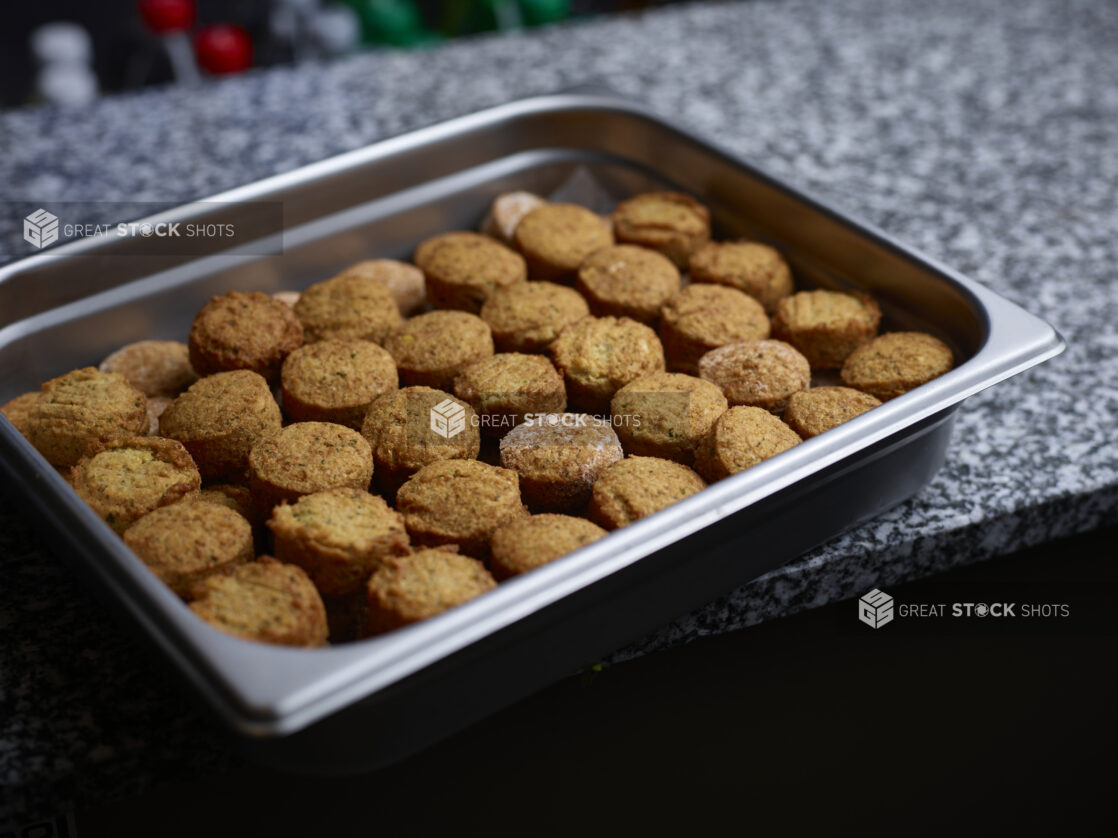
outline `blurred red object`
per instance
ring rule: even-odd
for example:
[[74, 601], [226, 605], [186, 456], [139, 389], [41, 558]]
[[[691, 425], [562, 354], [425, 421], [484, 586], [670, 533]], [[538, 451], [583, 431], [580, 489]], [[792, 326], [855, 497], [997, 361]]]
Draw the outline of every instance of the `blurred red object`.
[[151, 31], [157, 34], [164, 34], [189, 30], [194, 24], [196, 16], [196, 5], [194, 0], [139, 0], [139, 11], [145, 23]]
[[251, 38], [246, 31], [239, 27], [227, 24], [218, 24], [200, 29], [195, 36], [194, 44], [198, 64], [207, 71], [214, 74], [226, 74], [239, 72], [249, 68], [252, 64], [253, 50]]

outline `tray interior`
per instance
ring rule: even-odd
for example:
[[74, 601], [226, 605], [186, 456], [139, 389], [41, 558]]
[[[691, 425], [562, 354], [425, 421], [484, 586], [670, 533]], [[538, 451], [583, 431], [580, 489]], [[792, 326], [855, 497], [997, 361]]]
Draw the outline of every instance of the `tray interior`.
[[[37, 315], [0, 331], [0, 399], [6, 400], [70, 369], [96, 363], [121, 345], [146, 338], [185, 340], [195, 313], [210, 296], [232, 290], [272, 292], [283, 289], [300, 290], [361, 259], [378, 257], [408, 259], [421, 239], [450, 229], [475, 229], [495, 195], [518, 188], [590, 204], [603, 211], [620, 198], [655, 189], [693, 189], [693, 185], [666, 180], [641, 164], [615, 156], [570, 149], [539, 149], [514, 155], [330, 214], [284, 230], [282, 254], [267, 256], [218, 255], [171, 266], [115, 287], [111, 277], [90, 284], [111, 286], [107, 290]], [[882, 329], [913, 328], [932, 332], [951, 344], [962, 362], [981, 342], [981, 321], [950, 286], [918, 271], [898, 283], [872, 282], [819, 251], [804, 251], [799, 242], [789, 241], [771, 215], [760, 217], [715, 203], [715, 238], [745, 237], [769, 241], [787, 256], [800, 287], [866, 288], [878, 297], [887, 315]], [[16, 292], [16, 283], [0, 283], [0, 311]], [[76, 256], [57, 258], [57, 269], [69, 274]], [[42, 282], [75, 282], [75, 277], [48, 275], [38, 277]], [[95, 269], [113, 272], [113, 256], [104, 256]]]

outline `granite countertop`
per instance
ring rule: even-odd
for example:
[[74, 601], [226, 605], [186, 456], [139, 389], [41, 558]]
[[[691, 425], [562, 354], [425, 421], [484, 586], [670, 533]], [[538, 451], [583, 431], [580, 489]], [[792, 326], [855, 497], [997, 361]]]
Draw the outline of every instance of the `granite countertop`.
[[[6, 197], [66, 201], [126, 199], [179, 203], [293, 168], [403, 131], [520, 97], [595, 81], [627, 94], [873, 223], [1053, 322], [1070, 343], [1064, 356], [968, 400], [960, 412], [947, 464], [920, 496], [617, 653], [617, 660], [743, 626], [1118, 521], [1118, 334], [1118, 295], [1111, 288], [1118, 239], [1118, 15], [1091, 0], [970, 0], [900, 4], [887, 0], [765, 2], [686, 6], [539, 31], [456, 42], [426, 53], [371, 53], [331, 64], [255, 73], [192, 90], [168, 89], [109, 99], [76, 111], [39, 108], [0, 113], [0, 180]], [[229, 766], [236, 760], [190, 701], [44, 549], [24, 521], [17, 498], [0, 505], [0, 785], [5, 791], [0, 823], [19, 814], [61, 810]], [[0, 219], [0, 262], [24, 254], [13, 242], [18, 219]]]

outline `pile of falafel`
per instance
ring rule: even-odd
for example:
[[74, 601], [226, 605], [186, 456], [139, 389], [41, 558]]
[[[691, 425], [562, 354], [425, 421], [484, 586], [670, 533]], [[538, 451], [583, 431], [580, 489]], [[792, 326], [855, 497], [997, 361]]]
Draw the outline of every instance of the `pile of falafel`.
[[[247, 640], [301, 646], [346, 642], [394, 630], [438, 614], [579, 548], [899, 396], [953, 368], [953, 351], [933, 335], [915, 332], [879, 333], [882, 311], [869, 295], [795, 288], [791, 269], [776, 249], [756, 241], [712, 241], [709, 210], [689, 196], [668, 192], [642, 194], [620, 203], [610, 217], [522, 192], [497, 197], [479, 232], [448, 232], [420, 243], [412, 264], [382, 259], [361, 262], [301, 292], [232, 292], [211, 299], [195, 317], [187, 343], [148, 340], [121, 348], [95, 367], [73, 370], [2, 406], [3, 413], [153, 572], [211, 626]], [[843, 386], [812, 386], [813, 380], [837, 371]]]

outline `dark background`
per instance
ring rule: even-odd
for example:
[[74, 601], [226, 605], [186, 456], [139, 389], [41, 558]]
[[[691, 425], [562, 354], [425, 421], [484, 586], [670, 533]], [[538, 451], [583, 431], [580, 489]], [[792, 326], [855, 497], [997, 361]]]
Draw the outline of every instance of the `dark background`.
[[[141, 76], [143, 85], [162, 84], [171, 80], [170, 64], [142, 22], [136, 0], [43, 0], [5, 4], [0, 31], [0, 107], [11, 107], [28, 103], [33, 95], [35, 66], [28, 43], [31, 32], [42, 24], [57, 21], [77, 22], [87, 30], [93, 43], [94, 67], [103, 92], [110, 93], [138, 87], [137, 76]], [[197, 0], [197, 26], [226, 22], [241, 26], [253, 37], [256, 67], [290, 63], [291, 56], [270, 42], [267, 19], [275, 0]], [[483, 11], [488, 0], [402, 0], [417, 6], [422, 24], [433, 38], [447, 39], [493, 30], [495, 21]], [[666, 4], [673, 0], [550, 0], [553, 4], [567, 7], [564, 17], [577, 18]], [[365, 43], [361, 49], [384, 48], [376, 43]]]
[[[445, 834], [527, 835], [702, 834], [706, 828], [760, 834], [972, 835], [1009, 834], [1114, 835], [1118, 769], [1115, 764], [1118, 643], [1114, 634], [1037, 636], [923, 635], [835, 629], [856, 622], [854, 601], [847, 601], [565, 680], [428, 750], [380, 772], [345, 778], [292, 777], [252, 767], [75, 814], [78, 836]], [[1118, 530], [1112, 528], [893, 588], [897, 600], [920, 598], [925, 592], [1044, 583], [1058, 599], [1062, 590], [1118, 581], [1113, 555]]]

